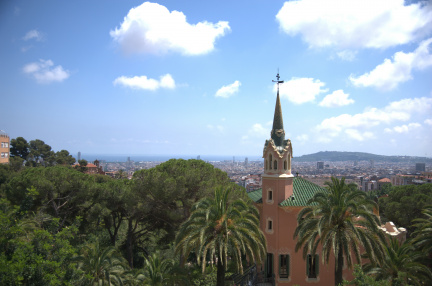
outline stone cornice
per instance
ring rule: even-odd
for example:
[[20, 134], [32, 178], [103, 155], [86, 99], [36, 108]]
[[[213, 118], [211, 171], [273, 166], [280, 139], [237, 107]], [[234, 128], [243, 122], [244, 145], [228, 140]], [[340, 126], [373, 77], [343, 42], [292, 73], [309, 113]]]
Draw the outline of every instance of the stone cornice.
[[292, 154], [292, 147], [290, 139], [285, 140], [286, 143], [284, 148], [280, 153], [279, 151], [275, 144], [273, 139], [268, 139], [270, 140], [266, 140], [266, 143], [263, 150], [263, 159], [264, 157], [269, 145], [271, 145], [272, 149], [276, 152], [279, 158], [282, 159], [287, 151], [289, 151], [291, 159], [293, 157]]

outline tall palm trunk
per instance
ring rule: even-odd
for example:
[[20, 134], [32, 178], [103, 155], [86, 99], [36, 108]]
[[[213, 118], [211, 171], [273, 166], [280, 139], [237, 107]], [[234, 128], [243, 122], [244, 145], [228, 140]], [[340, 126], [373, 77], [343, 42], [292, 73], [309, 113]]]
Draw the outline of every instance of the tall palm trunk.
[[132, 219], [129, 219], [128, 224], [127, 239], [126, 243], [127, 253], [127, 260], [129, 265], [133, 270], [133, 237], [134, 233], [133, 232], [133, 228]]
[[342, 246], [340, 243], [337, 255], [338, 259], [337, 263], [335, 263], [335, 286], [342, 284], [343, 280], [343, 275], [342, 277], [343, 272], [342, 267], [343, 269], [343, 251]]
[[225, 268], [221, 261], [220, 256], [217, 260], [217, 286], [224, 286], [225, 284]]

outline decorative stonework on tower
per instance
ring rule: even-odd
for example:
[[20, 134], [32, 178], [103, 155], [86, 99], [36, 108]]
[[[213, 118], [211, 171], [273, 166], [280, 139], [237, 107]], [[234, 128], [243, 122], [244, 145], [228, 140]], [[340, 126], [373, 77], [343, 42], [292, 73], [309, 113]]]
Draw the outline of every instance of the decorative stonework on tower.
[[279, 84], [284, 82], [279, 80], [280, 78], [277, 73], [277, 80], [272, 82], [277, 82], [277, 96], [273, 124], [271, 132], [271, 138], [265, 141], [263, 153], [264, 163], [264, 173], [262, 176], [262, 216], [261, 218], [269, 245], [277, 245], [274, 234], [274, 227], [279, 227], [279, 215], [278, 210], [281, 203], [289, 198], [293, 198], [293, 176], [291, 172], [292, 147], [290, 139], [285, 139], [285, 133], [283, 125], [283, 119], [279, 91]]
[[264, 172], [267, 175], [274, 175], [279, 176], [283, 175], [287, 176], [291, 175], [291, 170], [292, 148], [291, 142], [289, 139], [285, 139], [285, 133], [283, 125], [283, 119], [279, 93], [279, 84], [284, 82], [279, 80], [280, 78], [279, 74], [277, 74], [277, 81], [272, 81], [277, 83], [277, 96], [272, 130], [271, 131], [271, 139], [266, 140], [264, 147], [263, 153], [263, 157], [265, 161]]

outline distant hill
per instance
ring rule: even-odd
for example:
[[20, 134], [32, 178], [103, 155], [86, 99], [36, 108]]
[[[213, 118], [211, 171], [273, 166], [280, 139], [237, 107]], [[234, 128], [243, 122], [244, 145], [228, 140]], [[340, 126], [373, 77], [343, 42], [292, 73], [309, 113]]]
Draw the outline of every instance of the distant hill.
[[390, 156], [378, 155], [369, 153], [357, 152], [350, 152], [328, 151], [322, 151], [317, 153], [305, 155], [298, 157], [294, 157], [292, 161], [297, 162], [332, 161], [366, 161], [373, 160], [376, 162], [387, 162], [424, 163], [432, 163], [432, 158], [421, 157], [411, 156]]

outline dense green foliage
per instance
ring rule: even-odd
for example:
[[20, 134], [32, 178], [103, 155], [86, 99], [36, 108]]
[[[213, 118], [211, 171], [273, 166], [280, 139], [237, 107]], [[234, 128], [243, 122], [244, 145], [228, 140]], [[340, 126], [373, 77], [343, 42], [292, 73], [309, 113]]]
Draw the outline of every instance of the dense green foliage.
[[11, 157], [11, 161], [16, 165], [21, 164], [25, 161], [27, 166], [52, 166], [57, 164], [60, 165], [69, 165], [74, 164], [76, 160], [71, 156], [67, 150], [62, 150], [55, 153], [50, 146], [40, 139], [32, 140], [29, 142], [22, 137], [18, 137], [11, 140], [11, 145], [10, 149]]
[[385, 251], [385, 255], [376, 264], [368, 263], [364, 266], [364, 271], [369, 275], [373, 275], [378, 280], [385, 280], [390, 281], [392, 285], [422, 285], [423, 282], [427, 281], [431, 281], [432, 275], [429, 269], [424, 265], [418, 262], [422, 254], [416, 251], [415, 247], [408, 241], [401, 243], [396, 239], [390, 238], [386, 244]]
[[[22, 136], [11, 140], [11, 158], [9, 165], [0, 164], [0, 285], [214, 285], [221, 282], [233, 272], [240, 272], [246, 260], [260, 262], [265, 252], [265, 240], [258, 227], [258, 212], [250, 203], [244, 190], [230, 181], [227, 174], [200, 160], [170, 160], [152, 169], [136, 171], [131, 181], [120, 176], [115, 179], [101, 175], [89, 175], [84, 173], [87, 162], [81, 161], [77, 168], [69, 167], [75, 161], [66, 150], [55, 152], [41, 140], [26, 141]], [[326, 261], [334, 254], [338, 262], [345, 260], [351, 266], [354, 262], [352, 255], [358, 259], [357, 245], [364, 247], [368, 252], [371, 263], [355, 271], [354, 285], [430, 285], [432, 280], [430, 273], [432, 252], [432, 185], [391, 187], [368, 197], [353, 190], [342, 181], [333, 179], [327, 184], [329, 192], [314, 196], [315, 206], [303, 210], [298, 219], [300, 224], [295, 234], [299, 237], [298, 249], [313, 252], [320, 243], [323, 248], [322, 260]], [[404, 244], [380, 239], [376, 227], [376, 219], [370, 212], [374, 206], [373, 200], [378, 201], [382, 219], [389, 220], [409, 230], [409, 238]], [[336, 263], [335, 275], [340, 273], [340, 263]], [[381, 244], [385, 255], [380, 255]]]
[[379, 198], [379, 208], [382, 219], [394, 222], [397, 226], [404, 227], [408, 230], [409, 236], [414, 230], [414, 220], [420, 218], [425, 218], [422, 211], [425, 207], [432, 204], [432, 184], [425, 184], [421, 185], [408, 185], [392, 187], [391, 191], [387, 194], [389, 195]]
[[346, 286], [350, 285], [357, 286], [391, 286], [391, 282], [387, 280], [379, 280], [374, 277], [370, 275], [365, 274], [363, 270], [359, 264], [354, 265], [354, 271], [353, 273], [355, 277], [352, 281], [348, 281], [344, 280], [343, 285]]
[[[38, 141], [40, 154], [34, 152], [28, 164], [22, 166], [23, 159], [19, 156], [26, 151], [16, 151], [14, 160], [20, 159], [21, 166], [14, 168], [13, 164], [0, 166], [0, 285], [109, 285], [188, 285], [192, 276], [198, 285], [203, 281], [215, 281], [216, 277], [210, 268], [208, 277], [202, 274], [195, 259], [191, 257], [191, 267], [179, 268], [179, 258], [174, 253], [173, 246], [175, 235], [179, 227], [188, 217], [195, 202], [212, 195], [215, 188], [226, 187], [233, 189], [233, 196], [246, 198], [244, 190], [230, 181], [227, 174], [200, 160], [170, 160], [152, 169], [137, 171], [132, 179], [114, 179], [107, 176], [84, 174], [81, 169], [63, 165], [60, 159], [51, 162], [41, 154], [48, 150]], [[61, 152], [63, 160], [67, 160], [67, 152]]]
[[176, 252], [183, 255], [187, 256], [194, 250], [198, 258], [198, 263], [202, 265], [203, 273], [208, 262], [209, 261], [217, 265], [217, 281], [216, 285], [224, 286], [225, 276], [225, 272], [228, 266], [228, 259], [230, 258], [237, 264], [237, 272], [242, 273], [243, 269], [242, 259], [245, 254], [252, 261], [259, 263], [262, 262], [266, 252], [266, 241], [263, 233], [259, 228], [259, 217], [258, 210], [252, 205], [240, 199], [229, 200], [230, 189], [219, 188], [215, 190], [213, 198], [206, 198], [194, 205], [192, 212], [188, 220], [181, 225], [179, 232], [176, 238]]
[[351, 185], [346, 185], [343, 177], [340, 181], [332, 176], [332, 182], [326, 182], [327, 192], [318, 192], [309, 202], [310, 207], [306, 207], [301, 210], [298, 216], [298, 225], [294, 234], [294, 238], [298, 238], [296, 245], [296, 251], [303, 247], [303, 257], [310, 253], [315, 254], [318, 246], [322, 245], [322, 261], [329, 262], [330, 257], [335, 257], [335, 285], [342, 283], [342, 268], [345, 260], [347, 266], [351, 268], [354, 263], [353, 254], [356, 260], [360, 264], [362, 248], [369, 254], [369, 258], [373, 261], [381, 259], [383, 252], [380, 241], [382, 241], [381, 232], [378, 231], [379, 221], [378, 217], [373, 213], [373, 208], [376, 207], [375, 203], [367, 198], [365, 193], [357, 190], [355, 186]]

